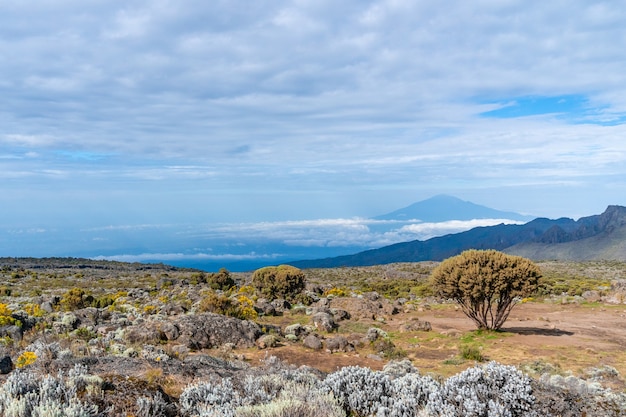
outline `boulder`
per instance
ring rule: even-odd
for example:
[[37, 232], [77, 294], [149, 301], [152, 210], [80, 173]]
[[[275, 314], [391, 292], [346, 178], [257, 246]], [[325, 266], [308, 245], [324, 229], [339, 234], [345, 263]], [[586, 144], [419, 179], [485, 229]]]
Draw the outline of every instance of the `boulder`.
[[44, 301], [40, 304], [40, 308], [47, 313], [51, 313], [54, 312], [54, 308], [53, 304], [49, 301]]
[[178, 283], [180, 281], [167, 277], [163, 277], [158, 280], [156, 286], [157, 290], [162, 290], [162, 289], [171, 287]]
[[180, 315], [184, 314], [187, 310], [187, 308], [179, 304], [173, 303], [168, 303], [161, 307], [160, 312], [161, 314], [169, 316], [176, 315]]
[[255, 305], [254, 306], [255, 311], [260, 315], [265, 316], [275, 316], [277, 315], [277, 311], [273, 304], [264, 299], [259, 299]]
[[322, 307], [329, 308], [330, 306], [330, 301], [329, 299], [324, 297], [325, 298], [320, 298], [316, 303], [316, 307]]
[[256, 323], [246, 320], [242, 320], [213, 313], [203, 313], [199, 314], [182, 316], [176, 319], [174, 323], [180, 330], [179, 342], [194, 350], [219, 347], [226, 343], [232, 343], [236, 346], [245, 348], [254, 346], [256, 341], [263, 333], [260, 327]]
[[106, 309], [100, 309], [93, 307], [88, 307], [83, 309], [75, 310], [72, 312], [78, 321], [77, 325], [82, 326], [90, 326], [94, 327], [110, 319], [111, 313]]
[[178, 327], [174, 324], [169, 322], [164, 322], [159, 328], [160, 332], [162, 333], [166, 340], [177, 340], [180, 335], [180, 331]]
[[279, 341], [277, 337], [275, 335], [269, 334], [268, 335], [264, 335], [257, 339], [256, 342], [257, 347], [260, 349], [272, 348], [277, 346]]
[[372, 291], [374, 292], [368, 292], [363, 294], [363, 297], [371, 301], [376, 301], [382, 298], [381, 297], [376, 291]]
[[304, 335], [308, 335], [308, 331], [305, 327], [298, 323], [296, 323], [285, 327], [284, 332], [285, 336], [290, 335], [292, 335], [298, 338]]
[[142, 325], [136, 325], [130, 326], [124, 330], [123, 339], [127, 342], [133, 344], [157, 344], [166, 337], [164, 335], [159, 329], [159, 323], [155, 322], [149, 322]]
[[350, 314], [348, 311], [341, 309], [336, 309], [332, 308], [331, 311], [333, 318], [337, 321], [341, 321], [350, 319]]
[[3, 325], [5, 326], [0, 326], [0, 337], [10, 337], [14, 342], [18, 342], [22, 340], [23, 338], [23, 332], [22, 328], [19, 327], [14, 325]]
[[[398, 306], [394, 305], [384, 298], [377, 298], [370, 293], [370, 297], [347, 297], [333, 298], [331, 301], [331, 308], [334, 310], [344, 310], [348, 312], [352, 318], [376, 319], [377, 317], [381, 317], [393, 315], [399, 313]], [[371, 298], [376, 298], [373, 301]]]
[[10, 355], [6, 355], [0, 358], [0, 374], [6, 374], [10, 373], [13, 369], [13, 364]]
[[431, 323], [427, 321], [421, 321], [417, 319], [416, 320], [412, 320], [403, 324], [399, 328], [400, 332], [404, 332], [425, 331], [431, 331], [432, 329]]
[[332, 353], [337, 352], [345, 352], [352, 351], [355, 349], [344, 336], [338, 336], [326, 340], [326, 349]]
[[291, 305], [287, 300], [283, 299], [276, 299], [272, 301], [271, 302], [272, 306], [274, 307], [277, 312], [282, 313], [291, 309]]
[[369, 340], [365, 339], [362, 334], [356, 333], [351, 333], [346, 336], [346, 337], [348, 341], [355, 349], [363, 347], [370, 343]]
[[319, 350], [322, 349], [322, 343], [320, 339], [317, 336], [313, 335], [308, 335], [303, 341], [303, 345], [308, 348], [315, 350]]
[[313, 315], [312, 320], [314, 325], [318, 330], [327, 332], [331, 332], [338, 327], [333, 318], [331, 314], [323, 312], [318, 312]]
[[593, 290], [591, 291], [587, 291], [583, 292], [581, 296], [587, 301], [590, 302], [596, 302], [601, 300], [601, 294], [597, 291]]

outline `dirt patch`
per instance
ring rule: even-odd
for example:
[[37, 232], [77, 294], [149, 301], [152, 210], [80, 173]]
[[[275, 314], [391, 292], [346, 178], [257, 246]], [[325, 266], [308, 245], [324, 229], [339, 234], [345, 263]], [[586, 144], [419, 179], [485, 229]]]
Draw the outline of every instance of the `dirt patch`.
[[[342, 322], [339, 329], [358, 326], [364, 328], [372, 326], [379, 327], [389, 333], [393, 342], [416, 366], [424, 371], [449, 376], [475, 364], [471, 361], [458, 359], [460, 346], [468, 344], [478, 347], [487, 360], [516, 365], [538, 361], [551, 364], [560, 369], [582, 375], [590, 368], [608, 365], [615, 367], [622, 376], [626, 376], [626, 306], [561, 304], [530, 302], [515, 307], [501, 332], [476, 333], [474, 324], [454, 305], [437, 305], [422, 311], [402, 312], [396, 315], [388, 316], [385, 322], [361, 319]], [[292, 364], [312, 366], [328, 373], [344, 366], [357, 365], [380, 369], [386, 361], [373, 360], [367, 355], [374, 354], [367, 346], [350, 353], [336, 353], [308, 351], [299, 345], [287, 343], [283, 346], [263, 351], [248, 350], [244, 355], [253, 362], [261, 360], [268, 355], [274, 355]], [[433, 331], [400, 332], [401, 324], [417, 319], [431, 323]], [[283, 317], [281, 321], [288, 322], [290, 317]]]
[[359, 353], [332, 353], [324, 351], [312, 351], [298, 345], [286, 345], [262, 351], [249, 350], [243, 354], [249, 362], [254, 366], [260, 366], [265, 359], [270, 355], [274, 356], [287, 363], [298, 366], [307, 366], [315, 368], [325, 372], [330, 373], [346, 366], [360, 366], [378, 370], [382, 369], [386, 361], [368, 358], [367, 354]]

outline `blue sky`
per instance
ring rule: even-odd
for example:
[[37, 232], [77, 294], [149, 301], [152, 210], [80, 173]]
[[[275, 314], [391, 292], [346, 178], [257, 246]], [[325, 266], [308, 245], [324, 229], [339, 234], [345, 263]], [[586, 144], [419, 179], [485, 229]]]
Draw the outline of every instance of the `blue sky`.
[[[107, 227], [115, 230], [209, 228], [214, 224], [249, 225], [323, 219], [349, 219], [375, 216], [443, 192], [487, 206], [548, 217], [578, 217], [602, 212], [610, 204], [626, 204], [626, 10], [619, 1], [355, 1], [110, 1], [44, 0], [35, 2], [0, 2], [0, 236], [5, 242], [0, 255], [24, 254], [35, 239], [19, 240], [27, 233], [56, 254], [71, 251], [60, 234]], [[98, 251], [101, 236], [81, 243]]]

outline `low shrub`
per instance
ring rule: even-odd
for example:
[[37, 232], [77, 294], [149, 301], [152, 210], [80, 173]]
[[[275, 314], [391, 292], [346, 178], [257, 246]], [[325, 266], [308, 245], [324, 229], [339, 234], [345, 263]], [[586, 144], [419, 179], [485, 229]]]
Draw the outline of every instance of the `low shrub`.
[[380, 407], [390, 406], [391, 398], [393, 395], [392, 383], [388, 375], [382, 372], [356, 366], [349, 366], [342, 369], [327, 376], [323, 382], [323, 386], [330, 392], [331, 392], [348, 415], [361, 416], [363, 417], [375, 414]]
[[292, 300], [305, 289], [306, 283], [305, 275], [300, 269], [287, 265], [265, 267], [257, 270], [253, 273], [252, 282], [257, 291], [270, 300], [281, 298]]
[[343, 288], [337, 287], [333, 287], [329, 289], [325, 291], [324, 291], [323, 295], [326, 297], [345, 297], [349, 295], [348, 291]]
[[61, 308], [65, 311], [71, 311], [83, 308], [87, 306], [86, 304], [88, 295], [84, 290], [80, 288], [74, 287], [63, 294], [60, 301]]
[[232, 315], [236, 314], [236, 308], [233, 300], [224, 294], [220, 294], [210, 291], [203, 297], [198, 306], [198, 311], [203, 312], [210, 312], [218, 314], [227, 315]]
[[40, 305], [35, 303], [27, 303], [23, 308], [23, 309], [29, 316], [36, 317], [43, 317], [46, 313], [47, 312], [42, 309], [41, 309]]
[[136, 402], [137, 410], [136, 417], [167, 417], [170, 413], [168, 412], [171, 408], [169, 404], [165, 401], [162, 394], [157, 391], [153, 396], [149, 397], [139, 397]]
[[514, 367], [499, 364], [495, 362], [491, 362], [484, 366], [473, 367], [447, 379], [440, 390], [430, 394], [427, 409], [434, 416], [460, 416], [473, 417], [496, 416], [525, 417], [537, 417], [537, 413], [532, 409], [535, 399], [532, 393], [531, 380]]
[[24, 351], [17, 359], [15, 365], [18, 368], [22, 368], [32, 364], [37, 360], [37, 356], [35, 352], [29, 351]]
[[400, 359], [406, 357], [406, 352], [399, 348], [388, 338], [380, 338], [372, 342], [372, 347], [375, 352], [381, 354], [387, 359]]
[[207, 417], [212, 416], [235, 417], [235, 408], [241, 404], [241, 399], [238, 392], [234, 388], [230, 379], [224, 379], [221, 383], [201, 382], [188, 386], [182, 393], [179, 399], [179, 403], [182, 415], [192, 417]]
[[472, 345], [462, 345], [460, 348], [459, 355], [462, 359], [475, 361], [479, 362], [483, 362], [485, 359], [480, 348], [476, 346]]
[[217, 290], [227, 291], [236, 286], [236, 284], [229, 271], [225, 268], [221, 268], [217, 273], [210, 274], [205, 278], [207, 282], [212, 289]]
[[12, 316], [13, 312], [6, 304], [0, 302], [0, 326], [11, 325], [16, 325], [21, 327], [21, 322]]
[[7, 417], [63, 416], [70, 417], [94, 417], [98, 415], [98, 406], [82, 402], [78, 394], [83, 391], [77, 385], [81, 380], [84, 370], [74, 368], [67, 377], [61, 373], [57, 378], [49, 375], [42, 377], [25, 369], [18, 369], [11, 373], [0, 389], [0, 415]]
[[238, 295], [237, 298], [237, 317], [242, 319], [249, 320], [254, 320], [258, 317], [258, 313], [254, 308], [254, 302], [248, 297], [244, 295]]

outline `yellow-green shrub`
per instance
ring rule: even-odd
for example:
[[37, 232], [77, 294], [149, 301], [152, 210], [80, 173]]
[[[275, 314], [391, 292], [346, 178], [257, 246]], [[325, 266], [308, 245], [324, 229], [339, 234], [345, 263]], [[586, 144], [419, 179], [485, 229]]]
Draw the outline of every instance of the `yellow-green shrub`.
[[200, 302], [198, 308], [199, 312], [209, 312], [226, 315], [232, 315], [235, 309], [235, 305], [231, 299], [225, 295], [216, 293], [212, 291], [209, 291]]
[[30, 365], [36, 361], [37, 357], [37, 356], [34, 352], [30, 351], [26, 351], [20, 355], [17, 359], [16, 364], [15, 364], [17, 368], [21, 368]]
[[218, 273], [214, 273], [209, 275], [206, 279], [206, 281], [212, 289], [219, 290], [227, 291], [235, 286], [235, 282], [230, 273], [227, 269], [221, 268]]
[[252, 299], [255, 299], [255, 293], [256, 291], [254, 287], [250, 285], [244, 285], [239, 288], [238, 293], [241, 294], [245, 295]]
[[21, 322], [12, 317], [12, 311], [8, 306], [7, 304], [1, 303], [0, 304], [0, 325], [16, 325], [21, 326]]
[[238, 318], [240, 319], [253, 320], [257, 318], [258, 314], [254, 308], [254, 301], [245, 295], [239, 295], [234, 299], [222, 294], [218, 294], [211, 291], [201, 300], [198, 309], [201, 312], [210, 312]]
[[35, 303], [28, 303], [30, 304], [26, 304], [23, 308], [26, 313], [30, 316], [36, 317], [40, 317], [44, 316], [46, 312], [37, 304]]
[[86, 307], [86, 297], [88, 296], [84, 290], [80, 288], [74, 287], [64, 293], [60, 301], [62, 309], [66, 311], [70, 311], [80, 309]]
[[329, 289], [324, 292], [324, 296], [329, 297], [327, 296], [336, 297], [345, 297], [349, 294], [348, 293], [345, 289], [337, 287], [334, 287]]
[[255, 271], [252, 278], [252, 283], [259, 292], [270, 300], [281, 298], [292, 300], [305, 289], [306, 282], [304, 273], [298, 268], [288, 265], [280, 265], [261, 268]]
[[253, 320], [257, 318], [258, 314], [254, 307], [254, 303], [251, 299], [244, 295], [240, 295], [237, 297], [239, 313], [240, 318], [248, 320]]

